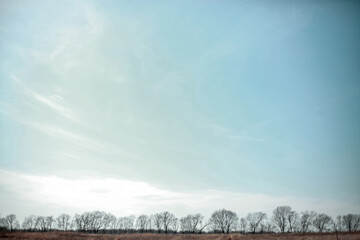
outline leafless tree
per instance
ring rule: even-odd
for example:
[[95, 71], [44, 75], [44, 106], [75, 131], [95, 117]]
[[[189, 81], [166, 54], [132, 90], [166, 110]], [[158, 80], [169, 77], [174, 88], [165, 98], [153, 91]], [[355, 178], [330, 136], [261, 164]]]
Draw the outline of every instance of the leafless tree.
[[52, 229], [53, 223], [55, 222], [55, 218], [54, 220], [53, 216], [47, 216], [45, 220], [46, 220], [46, 229], [47, 231], [51, 231]]
[[136, 226], [138, 230], [142, 233], [148, 228], [149, 223], [150, 219], [149, 216], [145, 215], [141, 215], [137, 217], [136, 222]]
[[317, 215], [315, 211], [306, 211], [301, 213], [300, 224], [300, 231], [304, 233], [309, 232], [311, 229], [311, 227]]
[[89, 213], [90, 219], [89, 230], [95, 233], [99, 232], [100, 229], [104, 228], [105, 222], [106, 213], [102, 211], [94, 211]]
[[291, 207], [289, 206], [279, 206], [273, 211], [273, 215], [272, 219], [275, 224], [279, 229], [281, 233], [284, 233], [286, 230], [287, 225], [288, 221], [288, 217], [291, 211]]
[[207, 228], [210, 224], [210, 221], [205, 221], [203, 222], [202, 222], [198, 229], [198, 233], [201, 234], [202, 234], [202, 233], [206, 227]]
[[165, 234], [167, 234], [169, 230], [173, 230], [177, 223], [177, 218], [176, 220], [175, 215], [167, 211], [166, 211], [159, 214], [160, 216], [160, 220], [164, 230]]
[[59, 215], [56, 219], [57, 224], [57, 228], [60, 230], [66, 231], [70, 229], [71, 227], [71, 216], [67, 214], [63, 214]]
[[36, 221], [36, 228], [37, 230], [45, 232], [47, 228], [46, 219], [46, 217], [42, 216], [37, 216]]
[[81, 215], [79, 214], [75, 214], [73, 221], [74, 225], [74, 228], [78, 231], [84, 231], [85, 229], [85, 223], [84, 223]]
[[[262, 233], [265, 232], [269, 233], [273, 232], [277, 229], [281, 232], [296, 232], [300, 231], [304, 233], [315, 230], [319, 232], [330, 231], [334, 231], [336, 234], [341, 231], [358, 231], [360, 226], [360, 214], [349, 214], [342, 216], [338, 216], [334, 219], [325, 214], [318, 214], [313, 211], [308, 211], [302, 212], [300, 216], [288, 206], [279, 206], [273, 212], [273, 217], [268, 221], [265, 213], [259, 212], [248, 214], [246, 218], [238, 219], [236, 213], [223, 209], [215, 211], [207, 222], [204, 221], [204, 217], [200, 214], [188, 215], [178, 220], [175, 215], [169, 212], [162, 212], [151, 216], [141, 215], [136, 218], [132, 215], [127, 217], [116, 218], [113, 214], [100, 211], [85, 212], [82, 214], [76, 214], [71, 222], [71, 216], [67, 214], [62, 214], [55, 219], [51, 216], [37, 216], [31, 215], [25, 218], [22, 224], [23, 229], [27, 231], [51, 231], [56, 221], [57, 229], [65, 231], [72, 229], [96, 233], [100, 232], [105, 233], [113, 230], [119, 233], [132, 232], [134, 229], [134, 223], [136, 219], [136, 228], [141, 232], [155, 228], [159, 233], [177, 232], [180, 227], [182, 232], [195, 233], [201, 233], [206, 227], [210, 227], [205, 230], [217, 232], [228, 233], [234, 230], [239, 230], [243, 233], [250, 232], [254, 233], [258, 232]], [[14, 213], [0, 219], [0, 228], [12, 231], [21, 227]]]
[[290, 211], [287, 217], [288, 225], [289, 223], [288, 230], [289, 232], [293, 232], [298, 231], [299, 221], [299, 217], [298, 213], [297, 213], [294, 211]]
[[81, 231], [81, 232], [85, 231], [90, 230], [92, 218], [91, 212], [85, 212], [82, 214], [76, 214], [74, 217], [74, 224], [77, 231]]
[[247, 229], [247, 224], [248, 226], [247, 220], [245, 218], [241, 218], [239, 224], [240, 232], [245, 233], [246, 233]]
[[177, 220], [175, 217], [175, 215], [169, 212], [165, 211], [165, 212], [158, 213], [154, 215], [153, 216], [153, 222], [156, 229], [159, 233], [163, 230], [165, 233], [166, 234], [167, 234], [169, 230], [177, 230], [175, 229], [177, 226]]
[[342, 218], [340, 215], [338, 216], [334, 219], [332, 221], [332, 230], [335, 232], [341, 232], [343, 228], [343, 225]]
[[261, 222], [258, 229], [260, 233], [270, 233], [274, 232], [274, 231], [276, 228], [277, 227], [272, 224], [272, 221], [266, 220], [265, 220]]
[[22, 228], [28, 231], [34, 231], [36, 226], [36, 216], [32, 215], [31, 215], [27, 217], [26, 216], [22, 224]]
[[271, 221], [266, 221], [265, 227], [266, 226], [265, 230], [267, 233], [271, 233], [275, 231], [276, 230], [276, 226], [274, 225], [273, 224]]
[[345, 229], [350, 232], [358, 230], [360, 225], [360, 214], [347, 214], [342, 217], [342, 221]]
[[261, 224], [266, 218], [266, 214], [261, 212], [257, 212], [253, 213], [249, 213], [246, 218], [248, 222], [250, 230], [250, 232], [254, 233], [257, 232]]
[[5, 218], [2, 218], [0, 214], [0, 228], [1, 230], [5, 228], [6, 228], [6, 223]]
[[156, 229], [158, 233], [161, 233], [163, 227], [162, 220], [162, 214], [160, 213], [156, 213], [158, 214], [154, 214], [153, 217], [153, 222], [154, 226]]
[[222, 210], [218, 210], [213, 213], [212, 214], [210, 220], [209, 219], [211, 228], [215, 231], [219, 231], [227, 234], [231, 231], [236, 229], [238, 221], [238, 218], [236, 213], [225, 209], [220, 209]]
[[268, 222], [264, 221], [263, 222], [259, 224], [259, 227], [258, 232], [262, 234], [263, 233], [266, 231], [266, 227], [267, 223]]
[[180, 218], [180, 223], [181, 231], [184, 232], [191, 232], [191, 223], [189, 218], [189, 214], [188, 216]]
[[180, 225], [179, 220], [178, 218], [175, 218], [173, 222], [170, 227], [172, 228], [170, 229], [174, 232], [178, 232], [179, 228]]
[[154, 215], [150, 215], [149, 217], [148, 230], [150, 230], [154, 229]]
[[6, 216], [2, 221], [5, 228], [11, 231], [13, 231], [18, 228], [20, 227], [20, 225], [16, 217], [16, 215], [12, 214], [10, 214]]
[[204, 217], [200, 214], [196, 214], [194, 215], [187, 215], [187, 216], [180, 219], [181, 230], [184, 232], [196, 233], [198, 232], [200, 227], [202, 227], [202, 225]]
[[79, 231], [91, 231], [95, 233], [99, 232], [102, 228], [103, 229], [107, 228], [116, 217], [111, 214], [101, 211], [93, 211], [91, 212], [85, 212], [81, 215], [77, 214], [74, 217], [74, 222], [75, 228]]
[[135, 220], [135, 216], [133, 215], [125, 217], [121, 217], [118, 219], [118, 223], [119, 231], [122, 232], [129, 232], [132, 228], [133, 230]]
[[313, 222], [314, 227], [320, 232], [324, 232], [322, 231], [327, 230], [327, 227], [331, 224], [332, 220], [331, 217], [325, 214], [317, 214]]
[[114, 214], [109, 213], [105, 213], [103, 217], [103, 228], [104, 230], [110, 228], [112, 230], [113, 230], [117, 228], [117, 220], [116, 216], [112, 215]]

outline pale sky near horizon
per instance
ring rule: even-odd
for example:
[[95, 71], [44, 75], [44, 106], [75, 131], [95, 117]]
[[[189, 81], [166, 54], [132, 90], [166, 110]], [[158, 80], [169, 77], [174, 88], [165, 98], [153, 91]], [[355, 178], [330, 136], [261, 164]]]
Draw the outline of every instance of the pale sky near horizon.
[[22, 217], [30, 214], [56, 215], [62, 212], [72, 213], [96, 209], [103, 209], [121, 215], [147, 213], [169, 210], [180, 216], [194, 212], [210, 213], [219, 208], [231, 209], [242, 215], [252, 211], [271, 212], [277, 205], [291, 205], [296, 211], [311, 210], [321, 211], [333, 215], [360, 212], [360, 13], [360, 1], [229, 1], [50, 1], [0, 0], [0, 215], [15, 213]]

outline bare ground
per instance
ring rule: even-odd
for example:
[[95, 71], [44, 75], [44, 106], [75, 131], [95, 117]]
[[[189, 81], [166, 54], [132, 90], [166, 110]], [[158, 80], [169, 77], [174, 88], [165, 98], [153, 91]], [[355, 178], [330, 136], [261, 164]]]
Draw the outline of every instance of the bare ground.
[[[81, 240], [87, 239], [92, 240], [189, 240], [260, 240], [337, 240], [335, 233], [319, 233], [297, 234], [259, 234], [255, 235], [231, 234], [226, 235], [218, 234], [203, 234], [199, 235], [185, 234], [167, 234], [169, 235], [161, 234], [123, 234], [119, 235], [113, 234], [89, 234], [70, 232], [58, 232], [41, 233], [29, 233], [25, 232], [5, 233], [0, 233], [0, 239], [13, 239], [46, 240], [62, 239]], [[360, 240], [360, 232], [355, 233], [339, 233], [338, 240]]]

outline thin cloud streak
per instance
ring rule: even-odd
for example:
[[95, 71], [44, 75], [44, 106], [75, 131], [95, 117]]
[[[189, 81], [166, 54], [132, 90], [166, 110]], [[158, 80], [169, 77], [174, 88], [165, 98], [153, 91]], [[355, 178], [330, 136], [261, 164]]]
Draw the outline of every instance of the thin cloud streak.
[[[64, 106], [56, 101], [51, 100], [50, 98], [40, 94], [36, 92], [27, 86], [20, 80], [16, 77], [15, 76], [11, 76], [11, 77], [17, 84], [24, 91], [26, 95], [35, 100], [45, 105], [64, 117], [72, 121], [77, 123], [81, 121], [79, 119], [76, 115], [72, 110]], [[64, 99], [60, 96], [56, 95], [53, 96], [58, 99], [62, 100]]]
[[[129, 158], [133, 160], [139, 160], [143, 161], [145, 159], [139, 155], [126, 150], [121, 148], [120, 146], [102, 141], [96, 140], [92, 138], [83, 136], [72, 131], [68, 131], [63, 128], [52, 125], [45, 123], [39, 123], [28, 120], [22, 118], [17, 114], [11, 111], [7, 110], [10, 107], [0, 102], [2, 104], [6, 106], [6, 108], [0, 110], [0, 113], [10, 117], [15, 120], [19, 123], [33, 128], [38, 130], [45, 134], [54, 138], [60, 139], [64, 141], [96, 152], [109, 154], [113, 154], [123, 156]], [[75, 154], [70, 157], [74, 158]]]
[[[88, 149], [103, 153], [120, 155], [126, 157], [137, 160], [143, 160], [143, 158], [138, 155], [123, 149], [119, 146], [109, 143], [93, 139], [82, 135], [72, 131], [69, 131], [61, 127], [56, 126], [46, 123], [39, 123], [28, 120], [25, 118], [23, 118], [17, 114], [8, 112], [9, 111], [3, 111], [3, 113], [16, 119], [20, 123], [34, 128], [43, 132], [48, 135], [74, 144]], [[64, 117], [81, 126], [85, 126], [78, 116], [74, 112], [72, 109], [65, 107], [57, 101], [38, 93], [30, 88], [24, 83], [15, 76], [11, 76], [14, 82], [21, 88], [22, 92], [30, 98], [40, 103], [45, 105], [53, 110], [58, 114]], [[63, 101], [63, 98], [60, 96], [55, 94], [53, 97], [55, 99], [59, 99], [59, 101]]]
[[61, 128], [49, 125], [36, 123], [27, 121], [20, 121], [21, 123], [29, 126], [39, 130], [46, 134], [56, 138], [58, 138], [85, 148], [103, 153], [110, 153], [117, 154], [134, 159], [138, 160], [143, 159], [137, 155], [122, 149], [119, 147], [105, 142], [94, 140], [91, 138], [85, 137], [65, 130]]

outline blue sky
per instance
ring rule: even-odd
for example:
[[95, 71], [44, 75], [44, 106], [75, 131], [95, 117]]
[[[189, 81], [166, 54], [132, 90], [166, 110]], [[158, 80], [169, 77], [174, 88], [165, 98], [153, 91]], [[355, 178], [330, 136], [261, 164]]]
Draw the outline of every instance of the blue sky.
[[[359, 3], [355, 1], [57, 1], [12, 1], [0, 0], [0, 177], [1, 213], [15, 212], [20, 215], [32, 214], [57, 214], [58, 209], [71, 212], [86, 210], [90, 208], [121, 212], [116, 204], [98, 200], [105, 190], [109, 198], [122, 199], [123, 210], [131, 208], [129, 213], [152, 212], [166, 208], [182, 216], [189, 211], [212, 211], [219, 207], [231, 208], [240, 213], [258, 210], [269, 212], [278, 205], [291, 204], [298, 210], [312, 209], [337, 214], [360, 211], [360, 199], [360, 106], [360, 54]], [[98, 187], [82, 193], [95, 201], [84, 207], [77, 193], [66, 190], [70, 186], [88, 186], [95, 181]], [[78, 197], [79, 205], [68, 203], [62, 196]], [[32, 194], [40, 183], [50, 190]], [[213, 202], [212, 198], [221, 199], [222, 206]], [[153, 202], [152, 195], [164, 201]], [[154, 189], [143, 196], [144, 189]], [[52, 192], [59, 187], [60, 195]], [[125, 199], [124, 194], [134, 198]]]

